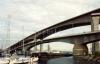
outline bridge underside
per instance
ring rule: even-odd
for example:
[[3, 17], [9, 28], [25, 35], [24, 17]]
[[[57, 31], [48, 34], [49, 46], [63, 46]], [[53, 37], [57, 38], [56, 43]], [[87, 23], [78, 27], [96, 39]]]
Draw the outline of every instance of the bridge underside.
[[34, 42], [31, 43], [26, 45], [27, 47], [28, 45], [27, 50], [29, 50], [33, 47], [37, 45], [43, 44], [44, 43], [57, 42], [64, 42], [72, 44], [78, 43], [81, 44], [86, 44], [93, 43], [97, 41], [100, 41], [100, 32], [89, 32], [91, 33], [87, 33], [76, 35], [67, 36], [54, 38], [50, 39], [46, 39], [42, 41], [38, 41], [34, 43]]

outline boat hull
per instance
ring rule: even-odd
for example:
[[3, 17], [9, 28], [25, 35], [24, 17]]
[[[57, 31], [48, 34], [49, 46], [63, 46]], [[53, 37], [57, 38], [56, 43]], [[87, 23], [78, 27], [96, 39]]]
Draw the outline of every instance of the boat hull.
[[28, 64], [28, 62], [24, 63], [13, 63], [16, 64]]

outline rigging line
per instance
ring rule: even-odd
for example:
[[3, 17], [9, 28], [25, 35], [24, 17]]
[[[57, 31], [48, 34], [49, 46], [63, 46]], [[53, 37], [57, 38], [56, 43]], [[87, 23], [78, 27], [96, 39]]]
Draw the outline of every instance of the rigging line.
[[[10, 45], [10, 27], [11, 15], [8, 15], [8, 20], [9, 20], [7, 24], [8, 24], [7, 31], [7, 37], [6, 41], [8, 44], [9, 47]], [[11, 51], [7, 52], [10, 53], [10, 52]]]

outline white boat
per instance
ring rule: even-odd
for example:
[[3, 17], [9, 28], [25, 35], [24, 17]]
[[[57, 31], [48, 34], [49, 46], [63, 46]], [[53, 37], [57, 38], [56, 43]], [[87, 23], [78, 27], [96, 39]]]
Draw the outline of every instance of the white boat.
[[4, 58], [0, 58], [0, 64], [9, 64], [9, 60], [7, 58], [3, 57]]
[[28, 64], [29, 62], [29, 58], [31, 57], [26, 56], [26, 57], [22, 55], [19, 55], [15, 54], [13, 55], [12, 55], [10, 59], [10, 63], [8, 64]]
[[9, 64], [27, 64], [29, 63], [22, 60], [16, 59], [12, 60], [11, 60]]
[[38, 64], [38, 59], [40, 58], [36, 57], [31, 57], [29, 61], [29, 64]]
[[0, 64], [9, 64], [9, 57], [5, 54], [1, 52], [0, 55]]
[[38, 59], [40, 58], [36, 57], [33, 57], [21, 55], [14, 54], [10, 57], [5, 56], [7, 57], [0, 57], [0, 64], [38, 64]]

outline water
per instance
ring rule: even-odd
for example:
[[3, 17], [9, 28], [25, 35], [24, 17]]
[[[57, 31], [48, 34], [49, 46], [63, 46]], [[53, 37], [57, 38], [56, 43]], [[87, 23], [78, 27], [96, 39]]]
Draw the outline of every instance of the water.
[[62, 58], [53, 59], [48, 61], [48, 64], [73, 64], [73, 57], [60, 57]]

